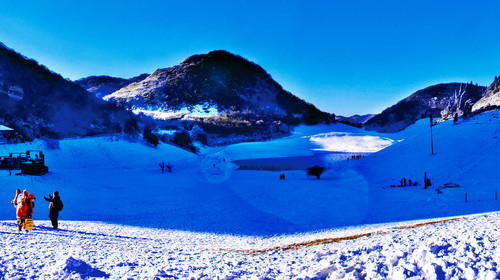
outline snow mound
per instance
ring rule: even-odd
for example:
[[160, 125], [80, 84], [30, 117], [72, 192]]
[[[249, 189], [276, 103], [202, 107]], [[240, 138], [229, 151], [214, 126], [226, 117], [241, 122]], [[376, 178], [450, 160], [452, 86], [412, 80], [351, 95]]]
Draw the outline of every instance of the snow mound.
[[94, 268], [85, 262], [81, 260], [75, 259], [73, 257], [69, 257], [65, 262], [63, 267], [62, 270], [71, 273], [75, 273], [79, 275], [83, 278], [94, 277], [106, 277], [109, 275], [108, 274], [100, 270]]

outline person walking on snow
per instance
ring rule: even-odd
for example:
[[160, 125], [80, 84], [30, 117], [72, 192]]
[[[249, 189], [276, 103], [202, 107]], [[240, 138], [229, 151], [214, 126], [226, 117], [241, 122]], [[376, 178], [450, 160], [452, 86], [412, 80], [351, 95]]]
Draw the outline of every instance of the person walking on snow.
[[50, 202], [49, 207], [49, 217], [52, 223], [53, 229], [57, 229], [58, 227], [58, 221], [59, 211], [61, 211], [63, 207], [63, 204], [59, 196], [59, 194], [57, 190], [53, 192], [53, 196], [49, 194], [49, 198], [43, 197], [46, 201]]

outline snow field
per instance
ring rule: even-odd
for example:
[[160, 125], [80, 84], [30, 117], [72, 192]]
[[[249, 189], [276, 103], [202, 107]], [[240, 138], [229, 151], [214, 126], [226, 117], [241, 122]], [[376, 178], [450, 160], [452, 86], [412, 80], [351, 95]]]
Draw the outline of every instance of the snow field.
[[[0, 153], [7, 154], [12, 151], [21, 151], [42, 149], [46, 155], [46, 163], [50, 170], [49, 174], [42, 176], [8, 176], [8, 171], [0, 171], [0, 176], [6, 187], [0, 190], [0, 194], [8, 201], [12, 199], [16, 188], [27, 189], [36, 195], [34, 220], [46, 219], [48, 204], [42, 198], [58, 189], [65, 205], [60, 219], [102, 221], [129, 225], [208, 232], [259, 235], [270, 235], [318, 230], [361, 223], [364, 216], [363, 212], [367, 202], [366, 197], [369, 188], [357, 173], [347, 170], [333, 180], [332, 174], [325, 174], [322, 181], [307, 176], [303, 170], [285, 172], [287, 181], [279, 181], [279, 172], [261, 171], [237, 171], [232, 161], [232, 147], [214, 149], [198, 156], [170, 145], [162, 144], [155, 148], [139, 143], [133, 143], [117, 137], [95, 137], [88, 138], [61, 140], [59, 150], [47, 150], [42, 141], [15, 145], [0, 145]], [[292, 137], [258, 144], [263, 145], [275, 145], [274, 150], [282, 155], [289, 152], [310, 153], [309, 147], [313, 145], [307, 137], [313, 133], [322, 133], [328, 129], [336, 128], [353, 132], [353, 128], [343, 125], [302, 127]], [[0, 217], [7, 219], [16, 218], [11, 204], [0, 204]], [[161, 174], [158, 164], [161, 160], [174, 166], [172, 173]], [[297, 148], [289, 150], [287, 144], [273, 144], [282, 142], [295, 143]], [[244, 150], [239, 143], [236, 148], [242, 156]], [[358, 185], [353, 188], [342, 188], [343, 184]], [[348, 197], [359, 197], [355, 202]], [[337, 207], [347, 211], [337, 211]]]
[[[61, 230], [51, 231], [49, 221], [37, 222], [32, 232], [17, 232], [14, 222], [6, 221], [0, 222], [1, 249], [0, 278], [5, 279], [33, 278], [52, 279], [82, 279], [88, 277], [107, 277], [111, 279], [151, 279], [155, 278], [198, 279], [349, 279], [497, 279], [500, 261], [500, 213], [494, 213], [455, 218], [439, 222], [439, 219], [352, 227], [311, 233], [268, 237], [259, 237], [198, 233], [114, 225], [97, 222], [65, 221], [61, 223]], [[362, 237], [350, 239], [354, 234]], [[290, 247], [291, 243], [303, 245]]]
[[[499, 214], [475, 215], [463, 219], [403, 228], [397, 225], [410, 225], [421, 221], [390, 224], [375, 224], [499, 211], [500, 202], [494, 198], [500, 179], [498, 165], [500, 123], [497, 111], [482, 114], [456, 125], [446, 121], [434, 127], [434, 155], [430, 155], [429, 120], [423, 120], [398, 134], [382, 135], [341, 125], [298, 127], [290, 137], [259, 143], [245, 143], [208, 149], [198, 156], [164, 143], [155, 148], [114, 137], [99, 137], [61, 140], [59, 150], [47, 150], [41, 141], [15, 145], [0, 145], [1, 155], [33, 149], [43, 149], [51, 173], [43, 176], [9, 176], [7, 171], [0, 171], [1, 189], [0, 219], [10, 221], [0, 222], [0, 279], [44, 278], [49, 279], [97, 277], [146, 279], [157, 278], [232, 279], [309, 279], [313, 278], [380, 279], [500, 279], [498, 238]], [[237, 170], [231, 160], [284, 159], [298, 162], [308, 157], [324, 156], [327, 151], [336, 152], [325, 164], [331, 168], [318, 180], [306, 176], [303, 170], [279, 171]], [[27, 234], [16, 231], [14, 209], [10, 203], [16, 188], [27, 189], [36, 195], [34, 215], [36, 229]], [[60, 213], [61, 230], [53, 231], [49, 228], [47, 204], [42, 198], [59, 189], [66, 208]], [[365, 157], [358, 160], [342, 160], [342, 152], [362, 153]], [[403, 177], [421, 183], [415, 187], [395, 187]], [[174, 166], [173, 172], [161, 174], [158, 164], [161, 160]], [[433, 180], [431, 188], [423, 189], [423, 171]], [[370, 155], [369, 150], [386, 144], [392, 140], [393, 145]], [[356, 238], [329, 242], [336, 238], [363, 235]], [[444, 188], [445, 183], [457, 183], [459, 188]], [[280, 173], [286, 173], [286, 181], [277, 179]], [[343, 140], [347, 142], [343, 145], [329, 145]]]

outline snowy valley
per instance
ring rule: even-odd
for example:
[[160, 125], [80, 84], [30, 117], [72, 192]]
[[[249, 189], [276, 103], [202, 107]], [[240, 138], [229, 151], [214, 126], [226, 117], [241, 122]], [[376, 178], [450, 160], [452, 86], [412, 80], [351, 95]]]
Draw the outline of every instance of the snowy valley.
[[[459, 122], [445, 121], [433, 127], [434, 155], [430, 149], [429, 119], [423, 119], [399, 133], [387, 134], [371, 132], [341, 124], [299, 126], [287, 137], [264, 142], [243, 143], [202, 149], [197, 155], [165, 143], [154, 147], [115, 136], [101, 136], [60, 140], [60, 149], [50, 150], [41, 139], [30, 143], [0, 145], [0, 154], [43, 149], [50, 172], [43, 176], [9, 175], [8, 171], [1, 171], [3, 204], [0, 209], [0, 257], [0, 279], [75, 279], [91, 277], [157, 279], [364, 279], [498, 279], [499, 259], [499, 202], [496, 198], [500, 173], [496, 171], [499, 151], [500, 113], [492, 110]], [[12, 199], [16, 188], [27, 189], [37, 197], [34, 215], [35, 227], [31, 232], [17, 232], [14, 207], [5, 202]], [[60, 215], [60, 230], [50, 230], [47, 206], [43, 198], [57, 188], [66, 206]], [[320, 162], [329, 169], [318, 179], [306, 175], [302, 166]], [[162, 173], [157, 164], [163, 161], [173, 166], [172, 172]], [[397, 187], [403, 178], [418, 182], [416, 186]], [[433, 185], [424, 189], [424, 171]], [[275, 166], [284, 166], [286, 170], [275, 170]], [[449, 182], [459, 186], [449, 189]], [[247, 167], [239, 170], [238, 162]], [[286, 180], [278, 179], [284, 173]]]

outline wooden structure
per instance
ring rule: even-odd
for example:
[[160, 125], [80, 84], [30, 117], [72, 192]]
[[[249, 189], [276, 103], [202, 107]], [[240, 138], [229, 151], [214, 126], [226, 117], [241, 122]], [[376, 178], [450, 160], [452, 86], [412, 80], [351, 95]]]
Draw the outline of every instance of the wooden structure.
[[24, 153], [11, 153], [7, 156], [0, 156], [0, 169], [9, 170], [21, 170], [21, 174], [32, 175], [42, 175], [48, 173], [48, 168], [45, 164], [45, 156], [42, 151], [38, 150], [29, 150]]

